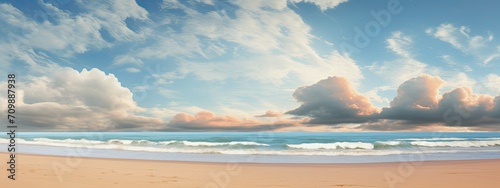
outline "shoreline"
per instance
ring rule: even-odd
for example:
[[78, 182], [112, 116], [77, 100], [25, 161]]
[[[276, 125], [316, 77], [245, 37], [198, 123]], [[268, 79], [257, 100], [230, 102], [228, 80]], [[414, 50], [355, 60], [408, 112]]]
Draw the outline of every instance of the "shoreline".
[[[138, 187], [250, 187], [392, 187], [498, 187], [500, 181], [497, 177], [500, 172], [500, 159], [402, 162], [368, 163], [312, 164], [237, 163], [170, 161], [89, 158], [23, 154], [17, 154], [16, 180], [11, 180], [6, 177], [0, 177], [0, 182], [8, 187], [36, 187], [42, 184], [46, 187], [110, 187], [114, 186], [127, 188]], [[7, 159], [7, 153], [0, 153], [0, 158]], [[8, 167], [3, 163], [2, 168]]]
[[[16, 153], [15, 156], [31, 156], [63, 158], [78, 158], [87, 159], [106, 160], [117, 161], [115, 160], [132, 161], [143, 161], [175, 163], [186, 163], [213, 164], [230, 163], [247, 164], [251, 164], [255, 165], [259, 164], [268, 165], [266, 164], [273, 165], [357, 165], [384, 164], [415, 163], [419, 163], [426, 162], [424, 163], [447, 162], [462, 162], [485, 161], [500, 161], [500, 156], [497, 158], [475, 159], [449, 159], [427, 160], [407, 160], [393, 161], [371, 162], [339, 162], [335, 163], [331, 162], [326, 163], [308, 162], [304, 162], [300, 163], [296, 162], [289, 163], [285, 162], [249, 162], [233, 161], [229, 162], [217, 161], [201, 161], [179, 160], [171, 160], [149, 159], [125, 158], [120, 158], [118, 157], [114, 158], [102, 157], [88, 156], [56, 155], [46, 154], [24, 153]], [[6, 157], [12, 153], [1, 151], [0, 156], [6, 155]], [[265, 156], [268, 157], [277, 157], [275, 156]], [[365, 156], [355, 156], [358, 157], [367, 157]], [[171, 153], [163, 153], [166, 154], [173, 154]], [[201, 155], [207, 155], [205, 154], [198, 154]], [[329, 157], [335, 157], [333, 156], [326, 156]], [[141, 153], [138, 150], [137, 153]], [[221, 154], [215, 154], [218, 155], [223, 155]]]

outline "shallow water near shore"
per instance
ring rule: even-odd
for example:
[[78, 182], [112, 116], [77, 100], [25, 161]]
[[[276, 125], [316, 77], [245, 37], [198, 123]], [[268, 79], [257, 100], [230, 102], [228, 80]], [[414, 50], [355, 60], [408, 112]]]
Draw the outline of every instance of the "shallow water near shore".
[[[440, 160], [492, 159], [500, 158], [500, 133], [492, 132], [439, 133], [427, 132], [408, 133], [396, 132], [360, 132], [356, 133], [340, 132], [319, 133], [315, 132], [259, 132], [235, 133], [205, 132], [201, 133], [181, 132], [174, 133], [154, 132], [115, 132], [111, 133], [99, 132], [20, 132], [17, 139], [18, 153], [82, 157], [186, 161], [215, 162], [281, 163], [354, 163], [387, 162]], [[6, 147], [9, 140], [0, 138], [0, 147]]]

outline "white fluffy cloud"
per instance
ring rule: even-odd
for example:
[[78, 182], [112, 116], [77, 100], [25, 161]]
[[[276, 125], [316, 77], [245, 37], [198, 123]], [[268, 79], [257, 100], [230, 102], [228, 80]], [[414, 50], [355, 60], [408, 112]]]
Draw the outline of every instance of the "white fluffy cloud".
[[[17, 95], [17, 108], [19, 111], [17, 119], [22, 128], [33, 130], [69, 130], [73, 131], [82, 130], [124, 130], [128, 129], [145, 130], [159, 129], [163, 124], [163, 120], [158, 118], [149, 117], [137, 115], [145, 110], [138, 106], [132, 98], [132, 94], [127, 88], [123, 87], [116, 77], [112, 74], [106, 74], [98, 69], [84, 70], [80, 72], [70, 68], [60, 68], [55, 70], [49, 75], [36, 77], [32, 76], [25, 78], [22, 82], [18, 84]], [[6, 88], [5, 81], [1, 88]]]
[[390, 104], [390, 108], [400, 108], [423, 109], [427, 109], [436, 108], [439, 100], [438, 94], [439, 90], [445, 82], [441, 78], [434, 76], [427, 75], [423, 75], [418, 77], [410, 79], [400, 85], [397, 91], [397, 95], [394, 99]]

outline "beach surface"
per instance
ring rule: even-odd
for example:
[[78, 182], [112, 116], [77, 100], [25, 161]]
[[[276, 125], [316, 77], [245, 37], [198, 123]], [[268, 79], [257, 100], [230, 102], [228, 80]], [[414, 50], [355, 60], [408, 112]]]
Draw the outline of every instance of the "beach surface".
[[[23, 188], [42, 187], [60, 188], [107, 187], [118, 187], [125, 188], [148, 187], [169, 188], [173, 187], [200, 188], [229, 187], [337, 187], [448, 187], [474, 187], [491, 188], [500, 186], [500, 159], [487, 160], [404, 162], [377, 163], [341, 164], [269, 164], [247, 163], [215, 163], [193, 162], [162, 161], [66, 157], [19, 154], [16, 157], [16, 180], [7, 179], [9, 173], [7, 164], [3, 161], [0, 183], [3, 187]], [[9, 157], [6, 153], [2, 153], [0, 158], [8, 161]]]

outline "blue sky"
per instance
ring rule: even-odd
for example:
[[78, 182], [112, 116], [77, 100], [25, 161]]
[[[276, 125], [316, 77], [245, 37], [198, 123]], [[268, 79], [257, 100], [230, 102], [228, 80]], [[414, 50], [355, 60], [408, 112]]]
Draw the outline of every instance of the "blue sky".
[[[446, 130], [451, 131], [496, 130], [500, 122], [500, 81], [499, 68], [500, 56], [499, 27], [496, 23], [498, 2], [385, 0], [377, 1], [336, 0], [217, 1], [213, 0], [115, 1], [41, 0], [37, 1], [0, 1], [0, 20], [2, 35], [0, 39], [0, 74], [18, 73], [20, 121], [29, 130], [177, 131], [338, 131], [391, 130]], [[465, 109], [466, 113], [458, 113], [457, 105]], [[2, 77], [1, 82], [5, 91], [6, 79]]]

